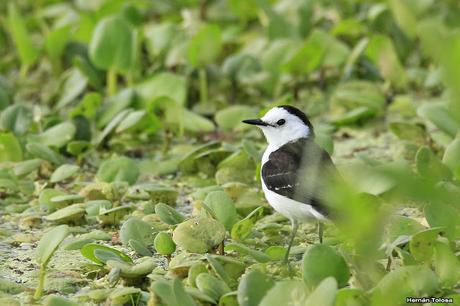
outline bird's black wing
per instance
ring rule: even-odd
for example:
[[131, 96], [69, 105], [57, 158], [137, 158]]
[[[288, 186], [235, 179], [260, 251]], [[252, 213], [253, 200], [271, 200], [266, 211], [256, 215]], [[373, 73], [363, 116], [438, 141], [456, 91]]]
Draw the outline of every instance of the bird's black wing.
[[301, 138], [299, 140], [287, 143], [269, 155], [269, 160], [262, 166], [262, 179], [269, 190], [302, 203], [310, 204], [317, 210], [323, 214], [328, 215], [328, 210], [321, 199], [322, 192], [324, 191], [324, 184], [327, 179], [337, 171], [328, 153], [316, 144], [313, 139]]

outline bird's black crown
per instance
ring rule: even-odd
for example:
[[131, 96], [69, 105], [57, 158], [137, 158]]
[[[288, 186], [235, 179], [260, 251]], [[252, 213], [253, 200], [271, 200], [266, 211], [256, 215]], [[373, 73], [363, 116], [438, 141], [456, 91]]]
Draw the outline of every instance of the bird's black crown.
[[298, 117], [304, 124], [308, 126], [312, 134], [313, 134], [313, 127], [311, 123], [308, 119], [305, 113], [293, 106], [289, 105], [280, 105], [282, 106], [277, 106], [287, 111], [291, 114]]

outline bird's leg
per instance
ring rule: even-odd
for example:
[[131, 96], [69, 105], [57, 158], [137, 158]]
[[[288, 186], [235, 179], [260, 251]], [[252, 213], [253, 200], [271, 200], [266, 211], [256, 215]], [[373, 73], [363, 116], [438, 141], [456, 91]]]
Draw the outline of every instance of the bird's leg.
[[318, 231], [319, 241], [322, 245], [323, 241], [323, 224], [322, 222], [318, 220]]
[[291, 221], [292, 229], [291, 235], [289, 239], [289, 243], [288, 246], [285, 256], [283, 263], [284, 262], [286, 265], [289, 261], [289, 256], [292, 245], [298, 228], [298, 223], [295, 221]]

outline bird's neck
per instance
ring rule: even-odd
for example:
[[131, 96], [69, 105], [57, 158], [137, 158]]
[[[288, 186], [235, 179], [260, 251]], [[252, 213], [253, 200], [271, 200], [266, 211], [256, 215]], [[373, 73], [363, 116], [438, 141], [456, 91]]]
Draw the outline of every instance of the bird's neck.
[[264, 132], [265, 136], [267, 140], [268, 144], [267, 150], [269, 150], [272, 152], [276, 150], [287, 143], [295, 141], [298, 139], [303, 138], [309, 138], [313, 139], [314, 135], [310, 130], [306, 129], [302, 129], [298, 128], [300, 129], [293, 129], [288, 131], [283, 135], [275, 134], [277, 135], [271, 135], [270, 132]]

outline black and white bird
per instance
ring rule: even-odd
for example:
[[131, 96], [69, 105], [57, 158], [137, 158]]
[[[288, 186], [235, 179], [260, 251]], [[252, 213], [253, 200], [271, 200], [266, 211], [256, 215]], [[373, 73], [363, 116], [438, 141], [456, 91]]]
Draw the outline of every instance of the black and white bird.
[[260, 119], [243, 120], [244, 123], [258, 126], [262, 131], [268, 143], [262, 158], [261, 177], [263, 191], [268, 202], [275, 210], [289, 219], [292, 225], [292, 231], [284, 261], [288, 262], [289, 254], [299, 223], [318, 222], [320, 239], [322, 242], [322, 222], [326, 220], [329, 214], [328, 206], [324, 204], [323, 198], [327, 182], [332, 175], [336, 175], [337, 171], [328, 153], [313, 141], [315, 137], [313, 127], [305, 114], [294, 106], [285, 105], [272, 108]]

